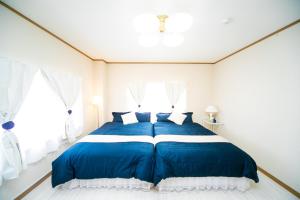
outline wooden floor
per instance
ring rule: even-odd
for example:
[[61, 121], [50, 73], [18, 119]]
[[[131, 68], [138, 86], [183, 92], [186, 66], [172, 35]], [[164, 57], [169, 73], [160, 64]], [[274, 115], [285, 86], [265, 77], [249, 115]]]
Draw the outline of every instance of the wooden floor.
[[246, 192], [232, 191], [224, 191], [220, 190], [216, 191], [196, 191], [174, 192], [167, 192], [163, 193], [155, 191], [156, 190], [146, 192], [140, 191], [133, 191], [109, 189], [79, 189], [79, 188], [71, 190], [57, 190], [51, 188], [51, 182], [50, 177], [45, 181], [38, 187], [26, 196], [24, 199], [31, 200], [82, 200], [86, 199], [91, 200], [135, 200], [200, 200], [262, 200], [296, 200], [297, 198], [271, 180], [265, 176], [263, 174], [259, 173], [260, 182], [258, 184], [254, 184], [251, 189]]

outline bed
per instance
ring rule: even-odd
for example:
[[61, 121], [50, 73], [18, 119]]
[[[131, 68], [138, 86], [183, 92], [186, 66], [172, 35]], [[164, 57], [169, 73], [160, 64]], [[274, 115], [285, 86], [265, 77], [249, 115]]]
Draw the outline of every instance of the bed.
[[52, 163], [52, 187], [65, 188], [84, 187], [119, 188], [151, 189], [152, 185], [154, 162], [153, 128], [153, 124], [146, 122], [141, 122], [133, 124], [125, 125], [121, 122], [109, 122], [81, 139], [75, 144], [68, 149]]
[[224, 138], [215, 134], [197, 123], [185, 123], [181, 126], [174, 123], [166, 122], [158, 122], [154, 124], [155, 144], [155, 161], [156, 159], [153, 182], [160, 191], [204, 189], [237, 189], [241, 191], [247, 190], [250, 186], [251, 182], [258, 182], [257, 169], [256, 163], [248, 154], [229, 142]]

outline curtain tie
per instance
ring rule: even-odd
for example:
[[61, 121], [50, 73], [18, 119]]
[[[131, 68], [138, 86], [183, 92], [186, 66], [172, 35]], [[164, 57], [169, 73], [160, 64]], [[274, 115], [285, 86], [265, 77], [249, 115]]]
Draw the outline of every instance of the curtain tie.
[[176, 106], [172, 105], [172, 109], [174, 109], [174, 107]]
[[2, 128], [6, 130], [10, 130], [10, 129], [14, 128], [15, 125], [13, 121], [9, 121], [7, 122], [2, 124]]
[[70, 116], [72, 114], [72, 110], [69, 110], [67, 111]]
[[138, 107], [139, 108], [142, 106], [139, 104]]

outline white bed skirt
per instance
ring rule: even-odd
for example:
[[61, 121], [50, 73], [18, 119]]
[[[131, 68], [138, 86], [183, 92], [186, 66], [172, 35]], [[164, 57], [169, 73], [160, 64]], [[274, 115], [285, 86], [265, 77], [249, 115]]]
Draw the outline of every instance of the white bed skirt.
[[111, 178], [113, 179], [107, 178], [102, 178], [98, 179], [74, 179], [58, 186], [56, 187], [59, 189], [64, 189], [85, 188], [96, 188], [117, 189], [121, 189], [140, 190], [150, 190], [153, 186], [153, 184], [148, 182], [139, 180], [134, 178], [127, 179], [123, 178]]
[[238, 190], [243, 192], [249, 189], [251, 185], [252, 180], [244, 177], [239, 178], [231, 177], [180, 177], [178, 178], [168, 178], [161, 181], [157, 186], [158, 190], [161, 191], [174, 191], [195, 190], [212, 190], [210, 189], [219, 190], [217, 189], [226, 190]]
[[[167, 192], [174, 191], [178, 192], [188, 190], [188, 191], [195, 190], [219, 190], [217, 189], [226, 190], [238, 190], [243, 192], [249, 189], [251, 185], [252, 180], [244, 177], [239, 178], [231, 177], [181, 177], [177, 178], [168, 178], [161, 181], [156, 187], [157, 191]], [[134, 178], [129, 179], [119, 178], [115, 178], [111, 179], [107, 178], [103, 178], [99, 179], [74, 179], [56, 187], [59, 189], [89, 188], [121, 189], [138, 190], [148, 191], [153, 188], [153, 184], [148, 182], [139, 180]]]

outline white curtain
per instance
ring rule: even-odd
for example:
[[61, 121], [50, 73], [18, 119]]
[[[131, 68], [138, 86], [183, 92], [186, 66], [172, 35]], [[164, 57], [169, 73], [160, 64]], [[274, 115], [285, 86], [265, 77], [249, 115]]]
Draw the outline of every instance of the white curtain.
[[138, 106], [138, 108], [140, 108], [145, 96], [145, 90], [146, 84], [142, 81], [136, 81], [138, 82], [134, 82], [130, 84], [129, 85], [129, 90], [130, 92], [132, 97]]
[[167, 96], [171, 105], [172, 105], [172, 109], [174, 109], [181, 96], [184, 91], [185, 87], [183, 82], [175, 81], [171, 81], [173, 82], [165, 82], [165, 87]]
[[17, 177], [23, 168], [22, 163], [22, 159], [17, 138], [11, 129], [15, 126], [13, 121], [20, 108], [25, 97], [29, 89], [34, 76], [37, 71], [35, 67], [30, 66], [14, 61], [9, 60], [5, 58], [0, 58], [0, 122], [2, 125], [2, 131], [0, 131], [0, 186], [3, 179], [12, 179]]
[[65, 106], [66, 110], [66, 122], [65, 120], [66, 136], [67, 138], [70, 143], [74, 142], [77, 134], [77, 131], [74, 125], [73, 119], [71, 115], [72, 115], [72, 108], [79, 95], [80, 91], [80, 79], [70, 74], [66, 74], [53, 72], [48, 70], [49, 69], [43, 69], [42, 72], [43, 75], [49, 84], [52, 89], [53, 89], [63, 102]]
[[61, 100], [58, 96], [52, 89], [44, 78], [40, 71], [35, 74], [35, 76], [27, 95], [19, 111], [14, 120], [17, 125], [14, 129], [14, 133], [18, 139], [23, 160], [26, 165], [37, 162], [43, 158], [49, 153], [57, 150], [63, 141], [63, 137], [65, 137], [65, 107]]

